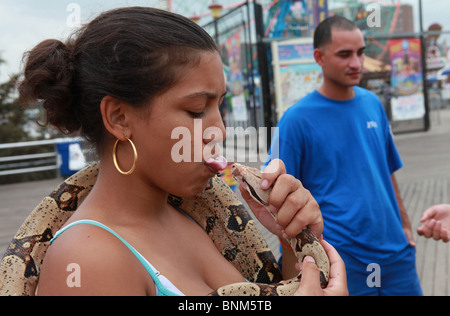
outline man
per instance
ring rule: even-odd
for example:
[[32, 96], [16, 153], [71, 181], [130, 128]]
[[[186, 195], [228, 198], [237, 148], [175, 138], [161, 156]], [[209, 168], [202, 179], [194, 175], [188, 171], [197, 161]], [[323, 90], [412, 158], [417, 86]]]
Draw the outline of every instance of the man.
[[415, 244], [410, 223], [401, 199], [394, 173], [403, 166], [394, 143], [386, 114], [380, 101], [373, 93], [358, 87], [362, 76], [365, 46], [363, 34], [354, 23], [337, 15], [322, 22], [316, 30], [314, 42], [316, 62], [323, 68], [324, 84], [288, 110], [280, 121], [278, 132], [275, 136], [269, 159], [279, 158], [284, 161], [288, 172], [301, 180], [305, 188], [309, 189], [321, 207], [325, 223], [324, 238], [334, 245], [346, 263], [350, 295], [422, 295], [415, 265]]

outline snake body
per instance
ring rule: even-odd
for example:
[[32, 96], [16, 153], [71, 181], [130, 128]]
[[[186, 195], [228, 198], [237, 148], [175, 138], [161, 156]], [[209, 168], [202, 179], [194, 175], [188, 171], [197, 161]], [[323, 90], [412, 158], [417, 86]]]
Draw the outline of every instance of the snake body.
[[[288, 284], [299, 283], [295, 280], [281, 283], [281, 272], [271, 251], [258, 229], [254, 220], [247, 212], [245, 207], [222, 179], [216, 177], [211, 179], [207, 188], [200, 194], [191, 198], [182, 198], [171, 195], [168, 201], [172, 206], [185, 212], [200, 225], [212, 240], [218, 250], [249, 282], [242, 284], [231, 284], [211, 293], [211, 295], [287, 295], [293, 293]], [[98, 163], [85, 169], [64, 181], [61, 185], [48, 195], [32, 212], [22, 225], [10, 244], [0, 263], [0, 296], [11, 295], [22, 295], [31, 296], [35, 294], [38, 285], [41, 267], [50, 241], [58, 230], [60, 230], [88, 195], [95, 184], [98, 173]]]

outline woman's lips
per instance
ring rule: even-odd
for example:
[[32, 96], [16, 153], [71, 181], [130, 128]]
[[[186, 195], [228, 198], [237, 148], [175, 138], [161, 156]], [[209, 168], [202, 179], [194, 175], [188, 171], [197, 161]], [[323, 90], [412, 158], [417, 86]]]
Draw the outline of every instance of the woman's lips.
[[228, 163], [225, 157], [221, 156], [216, 157], [212, 158], [211, 158], [207, 160], [205, 164], [208, 169], [213, 173], [216, 173], [223, 170], [227, 167]]

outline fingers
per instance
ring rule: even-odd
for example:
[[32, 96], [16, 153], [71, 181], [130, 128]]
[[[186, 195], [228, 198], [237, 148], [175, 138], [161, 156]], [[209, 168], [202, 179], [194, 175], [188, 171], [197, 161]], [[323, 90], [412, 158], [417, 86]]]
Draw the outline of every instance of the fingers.
[[294, 295], [299, 296], [322, 296], [324, 295], [320, 285], [320, 272], [313, 258], [309, 256], [306, 256], [302, 264], [302, 277], [300, 283], [299, 289], [297, 291]]
[[326, 296], [349, 296], [347, 282], [347, 277], [345, 264], [339, 254], [334, 247], [324, 240], [322, 240], [321, 243], [326, 252], [328, 257], [330, 261], [330, 277], [328, 287], [323, 291]]
[[445, 242], [449, 242], [450, 240], [450, 232], [443, 226], [442, 222], [432, 219], [424, 223], [421, 227], [418, 228], [418, 234], [425, 237], [426, 238], [432, 238], [437, 241], [441, 240]]
[[291, 193], [286, 199], [278, 211], [277, 222], [284, 228], [285, 238], [293, 238], [308, 225], [318, 239], [319, 239], [323, 231], [323, 221], [319, 207], [315, 200], [304, 195], [300, 197], [298, 193]]
[[414, 238], [413, 234], [412, 229], [408, 228], [403, 230], [410, 246], [412, 247], [416, 247], [417, 245], [414, 239]]
[[419, 234], [427, 238], [431, 238], [434, 236], [436, 236], [435, 231], [437, 223], [437, 221], [433, 219], [432, 219], [419, 228]]
[[303, 187], [300, 181], [289, 175], [284, 174], [278, 177], [276, 184], [273, 188], [270, 197], [270, 205], [276, 210], [277, 216], [277, 223], [284, 228], [284, 238], [293, 238], [304, 229], [304, 227], [309, 226], [315, 235], [319, 238], [323, 230], [323, 221], [319, 206], [308, 190]]
[[418, 234], [427, 238], [431, 238], [432, 234], [433, 236], [433, 231], [436, 224], [436, 221], [434, 220], [430, 220], [426, 222], [422, 226], [418, 228]]
[[426, 210], [423, 214], [420, 221], [423, 223], [432, 219], [437, 215], [437, 208], [438, 207], [434, 206]]
[[450, 232], [449, 230], [444, 228], [442, 234], [441, 232], [442, 240], [446, 243], [450, 242]]
[[299, 296], [349, 296], [348, 289], [346, 271], [344, 262], [334, 247], [325, 241], [321, 242], [330, 260], [331, 269], [330, 270], [330, 279], [327, 288], [322, 290], [320, 286], [320, 272], [314, 261], [314, 259], [308, 256], [306, 256], [302, 264], [302, 277], [299, 288], [295, 294]]
[[323, 240], [320, 242], [325, 251], [326, 252], [330, 262], [330, 265], [334, 266], [336, 264], [340, 266], [340, 268], [344, 267], [343, 271], [345, 271], [345, 266], [344, 262], [335, 248], [325, 240]]
[[433, 239], [437, 241], [441, 239], [441, 234], [443, 231], [442, 227], [442, 223], [440, 222], [436, 222], [435, 226], [433, 230]]
[[271, 161], [267, 167], [265, 169], [262, 175], [261, 187], [264, 191], [265, 190], [272, 186], [277, 180], [280, 175], [285, 174], [286, 174], [286, 169], [285, 165], [282, 160], [277, 159], [272, 161]]
[[316, 237], [320, 237], [323, 230], [323, 221], [319, 206], [309, 191], [304, 188], [301, 182], [290, 175], [286, 174], [286, 169], [284, 163], [280, 160], [273, 160], [263, 173], [262, 189], [273, 186], [269, 201], [272, 209], [277, 213], [277, 223], [284, 228], [284, 233], [282, 237], [287, 239], [295, 237], [299, 233], [308, 225]]
[[417, 230], [418, 234], [427, 238], [432, 238], [437, 241], [441, 240], [445, 242], [450, 242], [450, 233], [449, 229], [450, 225], [450, 205], [441, 204], [443, 205], [435, 205], [426, 210], [423, 214], [421, 219], [422, 225]]
[[346, 269], [345, 264], [341, 257], [335, 248], [328, 243], [327, 241], [323, 240], [322, 239], [321, 244], [326, 252], [329, 259], [331, 268], [330, 271], [330, 279], [333, 279], [338, 278], [340, 282], [344, 282], [346, 284], [347, 280], [346, 273]]
[[422, 224], [433, 219], [437, 220], [438, 221], [444, 221], [450, 220], [450, 205], [443, 204], [441, 205], [435, 205], [426, 210], [423, 214], [421, 220]]

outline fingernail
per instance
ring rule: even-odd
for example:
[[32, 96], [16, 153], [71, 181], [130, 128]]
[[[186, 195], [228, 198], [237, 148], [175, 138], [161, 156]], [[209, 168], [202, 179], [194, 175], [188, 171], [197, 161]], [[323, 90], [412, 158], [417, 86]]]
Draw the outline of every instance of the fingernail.
[[269, 181], [265, 179], [261, 182], [261, 187], [264, 191], [265, 190], [269, 188]]
[[314, 263], [315, 265], [315, 260], [314, 258], [310, 256], [306, 256], [304, 259], [304, 262], [310, 263]]
[[273, 214], [277, 214], [278, 213], [278, 209], [274, 206], [273, 205], [269, 205], [270, 210]]

